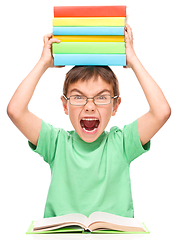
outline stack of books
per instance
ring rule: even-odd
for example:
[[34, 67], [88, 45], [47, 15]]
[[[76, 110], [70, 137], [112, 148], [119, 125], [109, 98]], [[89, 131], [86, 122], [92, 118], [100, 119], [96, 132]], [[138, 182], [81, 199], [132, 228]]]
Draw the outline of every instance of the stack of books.
[[52, 51], [54, 58], [54, 66], [69, 65], [99, 65], [122, 66], [126, 66], [126, 58], [125, 47], [124, 30], [126, 19], [126, 6], [54, 6], [53, 31], [53, 37], [58, 39], [62, 42], [52, 44]]

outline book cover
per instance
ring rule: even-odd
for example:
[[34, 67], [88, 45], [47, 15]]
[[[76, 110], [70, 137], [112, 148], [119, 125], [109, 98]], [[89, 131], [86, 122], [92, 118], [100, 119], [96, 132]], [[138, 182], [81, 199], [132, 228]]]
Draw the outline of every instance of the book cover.
[[62, 42], [123, 42], [125, 41], [124, 36], [110, 35], [105, 36], [95, 35], [54, 35], [53, 38], [57, 38], [58, 39]]
[[82, 18], [79, 17], [75, 18], [53, 18], [53, 26], [89, 26], [125, 26], [125, 17], [92, 17]]
[[54, 9], [54, 17], [126, 17], [126, 6], [121, 6], [117, 5], [119, 6], [55, 6]]
[[65, 53], [72, 54], [124, 54], [125, 52], [125, 42], [61, 42], [59, 43], [53, 43], [52, 46], [52, 53], [55, 54], [67, 54]]
[[79, 27], [73, 26], [75, 27], [53, 27], [53, 35], [124, 35], [124, 27]]
[[55, 66], [74, 65], [97, 65], [118, 66], [126, 66], [126, 54], [54, 54], [54, 64]]

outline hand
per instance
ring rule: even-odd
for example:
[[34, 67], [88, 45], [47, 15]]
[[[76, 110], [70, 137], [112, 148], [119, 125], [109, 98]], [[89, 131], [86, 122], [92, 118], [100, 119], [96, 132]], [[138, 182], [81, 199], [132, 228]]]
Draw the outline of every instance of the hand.
[[130, 68], [134, 65], [133, 64], [134, 61], [137, 57], [134, 50], [133, 45], [133, 33], [131, 27], [127, 24], [126, 23], [125, 30], [125, 47], [126, 55], [127, 65], [123, 68]]
[[[52, 53], [52, 43], [58, 43], [61, 41], [55, 38], [52, 38], [52, 33], [50, 33], [48, 34], [43, 37], [44, 45], [42, 53], [40, 60], [47, 68], [52, 67], [54, 67], [54, 59]], [[62, 66], [57, 66], [60, 67], [64, 67]]]

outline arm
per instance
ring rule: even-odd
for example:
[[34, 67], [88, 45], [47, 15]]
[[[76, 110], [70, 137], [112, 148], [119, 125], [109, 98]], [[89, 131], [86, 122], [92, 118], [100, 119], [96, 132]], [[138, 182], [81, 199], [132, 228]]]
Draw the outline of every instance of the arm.
[[138, 119], [138, 127], [139, 135], [142, 145], [146, 144], [158, 131], [165, 123], [167, 121], [171, 114], [171, 109], [163, 93], [160, 88], [154, 80], [149, 74], [143, 66], [136, 55], [133, 48], [133, 39], [132, 30], [128, 24], [125, 31], [126, 43], [127, 65], [127, 67], [131, 67], [134, 72], [142, 88], [148, 102], [150, 109], [149, 111]]
[[8, 105], [7, 110], [8, 115], [13, 122], [16, 126], [25, 136], [29, 141], [35, 145], [37, 145], [38, 140], [41, 127], [41, 119], [36, 116], [28, 110], [28, 105], [33, 95], [35, 89], [41, 77], [46, 70], [50, 67], [54, 67], [54, 62], [53, 57], [51, 52], [52, 42], [61, 42], [58, 40], [52, 38], [52, 34], [49, 34], [44, 37], [44, 46], [40, 60], [38, 62], [33, 69], [21, 83], [15, 92]]

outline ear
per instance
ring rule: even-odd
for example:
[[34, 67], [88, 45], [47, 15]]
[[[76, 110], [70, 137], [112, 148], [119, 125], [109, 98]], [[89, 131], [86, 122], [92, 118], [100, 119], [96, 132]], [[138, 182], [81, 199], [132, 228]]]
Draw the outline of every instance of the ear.
[[112, 116], [116, 116], [115, 115], [121, 102], [121, 98], [119, 97], [118, 96], [117, 101], [114, 107], [113, 108]]
[[62, 96], [61, 95], [61, 99], [64, 110], [65, 114], [68, 115], [68, 113], [67, 100]]

